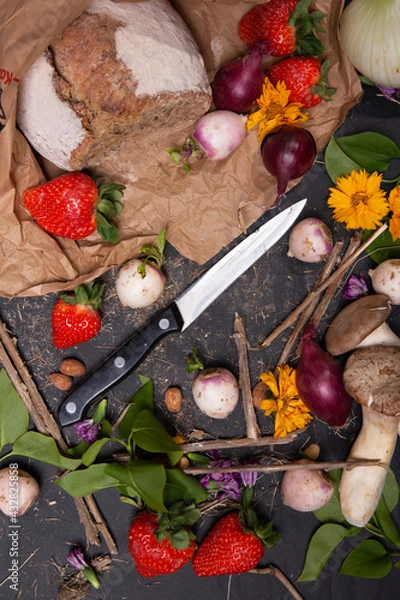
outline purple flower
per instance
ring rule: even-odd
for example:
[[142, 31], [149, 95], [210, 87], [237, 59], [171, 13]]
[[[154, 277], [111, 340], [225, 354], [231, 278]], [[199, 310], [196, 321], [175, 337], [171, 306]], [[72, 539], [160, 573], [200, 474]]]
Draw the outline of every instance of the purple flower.
[[78, 570], [82, 570], [89, 567], [88, 566], [88, 565], [84, 558], [84, 556], [82, 550], [78, 547], [77, 547], [72, 550], [69, 553], [66, 558], [69, 565]]
[[68, 564], [79, 571], [82, 571], [83, 574], [92, 586], [98, 589], [100, 585], [99, 581], [94, 571], [88, 564], [85, 560], [83, 553], [80, 547], [76, 547], [68, 553], [67, 558]]
[[343, 298], [353, 300], [357, 299], [363, 296], [368, 295], [369, 291], [364, 277], [364, 273], [361, 271], [358, 277], [354, 274], [350, 276], [343, 289]]
[[240, 474], [243, 485], [247, 487], [254, 487], [256, 483], [258, 475], [257, 471], [247, 471], [245, 472], [241, 472]]
[[398, 99], [400, 94], [400, 90], [396, 88], [385, 87], [377, 85], [377, 88], [381, 91], [383, 95], [387, 100]]
[[[215, 491], [218, 497], [222, 499], [228, 497], [235, 499], [238, 499], [240, 492], [240, 476], [236, 473], [220, 472], [218, 473], [211, 473], [206, 475], [200, 480], [202, 485], [210, 490]], [[212, 452], [214, 459], [210, 464], [210, 468], [228, 468], [232, 466], [229, 460], [220, 459], [219, 454], [213, 450]]]
[[94, 442], [98, 437], [100, 430], [100, 424], [95, 422], [91, 419], [86, 419], [75, 424], [74, 427], [75, 431], [81, 440], [85, 442], [90, 443]]

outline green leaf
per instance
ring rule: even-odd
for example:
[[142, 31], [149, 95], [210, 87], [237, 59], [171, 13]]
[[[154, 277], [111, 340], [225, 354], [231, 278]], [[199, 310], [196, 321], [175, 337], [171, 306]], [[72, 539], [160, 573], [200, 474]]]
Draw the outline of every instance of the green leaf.
[[392, 469], [389, 469], [386, 479], [385, 484], [383, 491], [383, 496], [385, 500], [388, 510], [391, 511], [395, 508], [399, 501], [399, 486], [395, 475]]
[[132, 432], [133, 423], [136, 416], [142, 409], [147, 409], [154, 413], [154, 388], [152, 380], [148, 378], [141, 379], [142, 385], [132, 396], [129, 401], [131, 405], [127, 410], [119, 425], [118, 429], [120, 437], [125, 440], [128, 440]]
[[141, 411], [136, 415], [133, 423], [132, 432], [135, 444], [144, 450], [155, 453], [167, 453], [170, 460], [173, 465], [182, 457], [183, 452], [150, 410], [145, 409]]
[[364, 169], [369, 173], [376, 171], [383, 173], [388, 169], [393, 159], [400, 157], [400, 150], [396, 144], [388, 137], [375, 132], [362, 132], [362, 133], [336, 138], [331, 138], [326, 148], [325, 155], [325, 165], [328, 173], [335, 184], [337, 177], [347, 175], [354, 170], [358, 171]]
[[81, 465], [81, 460], [76, 458], [70, 458], [63, 456], [60, 452], [54, 439], [41, 433], [32, 431], [28, 431], [19, 437], [15, 442], [13, 446], [12, 455], [25, 456], [38, 461], [55, 466], [61, 469], [67, 469], [71, 470], [75, 469]]
[[[389, 507], [386, 501], [386, 496], [388, 496], [390, 502], [392, 500], [391, 495], [387, 489], [394, 486], [390, 483], [385, 485], [386, 493], [382, 493], [379, 503], [370, 522], [372, 526], [371, 532], [375, 526], [380, 531], [384, 538], [400, 548], [400, 533], [393, 521]], [[392, 478], [388, 474], [387, 478], [390, 482]]]
[[333, 523], [326, 523], [319, 527], [312, 537], [309, 544], [304, 565], [303, 570], [297, 580], [298, 582], [313, 581], [317, 579], [335, 549], [342, 540], [350, 536], [357, 535], [362, 529], [355, 527], [349, 528], [339, 524]]
[[29, 426], [29, 413], [23, 402], [19, 396], [11, 382], [5, 369], [0, 369], [0, 453], [5, 445], [14, 443], [16, 439], [26, 432]]
[[339, 485], [342, 469], [331, 470], [329, 474], [334, 484], [334, 492], [329, 502], [319, 509], [313, 512], [314, 516], [323, 523], [333, 523], [346, 524], [346, 520], [341, 511], [339, 492]]
[[90, 465], [97, 459], [98, 455], [103, 448], [110, 440], [109, 438], [101, 438], [92, 442], [82, 456], [82, 461], [83, 465], [88, 466]]
[[164, 503], [166, 506], [170, 506], [176, 502], [183, 500], [188, 503], [194, 502], [196, 505], [208, 499], [208, 491], [199, 483], [197, 479], [192, 476], [185, 473], [179, 469], [167, 469], [166, 472], [167, 477], [166, 486], [164, 492]]
[[110, 465], [107, 463], [100, 463], [98, 464], [94, 464], [85, 469], [75, 471], [68, 473], [55, 483], [73, 497], [83, 497], [103, 489], [114, 487], [118, 486], [118, 479], [117, 479], [107, 472], [107, 470]]
[[167, 510], [163, 501], [163, 495], [166, 482], [166, 473], [163, 465], [143, 460], [137, 460], [121, 464], [115, 463], [109, 464], [105, 470], [106, 475], [112, 477], [118, 481], [118, 485], [123, 485], [127, 489], [132, 488], [135, 492], [135, 497], [139, 497], [152, 510], [163, 512]]
[[103, 239], [107, 242], [115, 245], [118, 241], [118, 228], [114, 224], [110, 222], [104, 217], [102, 213], [97, 212], [96, 217], [97, 228], [98, 232]]
[[[374, 262], [378, 264], [386, 260], [394, 258], [400, 258], [400, 241], [393, 242], [392, 236], [388, 230], [386, 230], [377, 237], [366, 249], [366, 251]], [[362, 238], [364, 242], [374, 231], [364, 230]]]
[[385, 577], [390, 573], [392, 566], [391, 556], [380, 542], [372, 539], [368, 539], [361, 542], [357, 547], [353, 549], [345, 559], [342, 564], [339, 572], [342, 574], [371, 579], [376, 579]]

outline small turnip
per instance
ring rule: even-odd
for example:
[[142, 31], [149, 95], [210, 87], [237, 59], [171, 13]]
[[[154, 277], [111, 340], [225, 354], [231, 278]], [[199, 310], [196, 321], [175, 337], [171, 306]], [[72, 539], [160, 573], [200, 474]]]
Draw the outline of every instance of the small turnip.
[[[300, 512], [311, 512], [320, 508], [326, 504], [333, 495], [334, 487], [332, 480], [326, 473], [320, 470], [309, 469], [305, 468], [285, 471], [281, 484], [281, 493], [284, 504]], [[305, 459], [303, 462], [312, 462]]]
[[384, 294], [389, 297], [392, 304], [396, 305], [400, 305], [400, 259], [393, 258], [382, 262], [373, 270], [369, 271], [374, 291], [379, 294]]
[[37, 499], [40, 490], [39, 485], [35, 479], [28, 473], [21, 469], [11, 465], [0, 470], [0, 510], [6, 515], [16, 517], [23, 515], [28, 511]]
[[293, 228], [289, 237], [289, 249], [287, 253], [289, 257], [294, 257], [304, 262], [315, 263], [323, 261], [331, 254], [333, 247], [333, 237], [331, 232], [325, 223], [321, 219], [314, 217], [309, 217], [298, 222]]
[[122, 266], [117, 277], [116, 284], [116, 288], [117, 294], [122, 305], [134, 308], [139, 308], [146, 307], [154, 303], [160, 296], [164, 289], [166, 280], [165, 276], [159, 268], [151, 263], [146, 263], [145, 274], [143, 276], [139, 268], [143, 265], [143, 261], [139, 259], [133, 259]]
[[121, 267], [116, 280], [116, 291], [122, 305], [134, 308], [141, 308], [146, 307], [152, 304], [159, 298], [165, 287], [166, 279], [161, 269], [164, 259], [164, 252], [166, 241], [166, 230], [164, 229], [157, 237], [156, 246], [145, 246], [141, 248], [140, 253], [144, 258], [134, 258]]
[[223, 419], [229, 416], [235, 408], [239, 399], [239, 387], [238, 382], [232, 373], [227, 369], [220, 367], [203, 369], [195, 378], [192, 384], [192, 393], [195, 401], [200, 410], [210, 417], [216, 419]]

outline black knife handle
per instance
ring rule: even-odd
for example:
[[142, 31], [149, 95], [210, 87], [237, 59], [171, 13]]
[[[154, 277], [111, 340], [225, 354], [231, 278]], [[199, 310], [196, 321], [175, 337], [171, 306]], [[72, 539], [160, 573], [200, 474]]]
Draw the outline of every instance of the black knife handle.
[[160, 341], [166, 334], [182, 330], [183, 320], [177, 307], [174, 303], [150, 321], [148, 325], [136, 333], [115, 352], [102, 363], [97, 370], [90, 375], [76, 388], [71, 392], [63, 402], [59, 411], [59, 422], [62, 427], [72, 424], [81, 420], [86, 407], [96, 398], [121, 379], [141, 362], [154, 345]]

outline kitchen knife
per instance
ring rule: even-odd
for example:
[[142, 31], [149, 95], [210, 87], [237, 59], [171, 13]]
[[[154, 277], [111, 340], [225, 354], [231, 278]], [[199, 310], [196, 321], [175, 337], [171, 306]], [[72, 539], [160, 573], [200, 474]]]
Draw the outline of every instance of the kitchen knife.
[[134, 334], [75, 389], [67, 397], [61, 405], [59, 412], [59, 422], [62, 427], [73, 424], [81, 419], [87, 406], [138, 365], [156, 343], [160, 341], [164, 336], [173, 332], [182, 332], [200, 315], [241, 275], [283, 236], [295, 222], [305, 206], [307, 199], [303, 199], [275, 216], [237, 245], [194, 282], [164, 310], [153, 318], [144, 328]]

